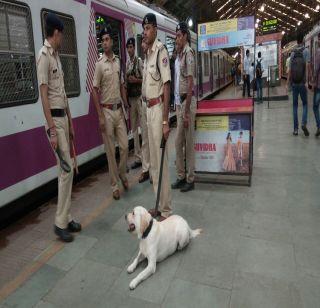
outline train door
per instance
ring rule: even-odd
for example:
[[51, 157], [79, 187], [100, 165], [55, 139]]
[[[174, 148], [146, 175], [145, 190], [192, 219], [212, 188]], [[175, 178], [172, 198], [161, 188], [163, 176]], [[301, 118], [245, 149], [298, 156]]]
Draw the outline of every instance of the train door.
[[210, 52], [210, 56], [209, 54], [210, 58], [209, 64], [210, 66], [210, 76], [209, 81], [210, 79], [211, 92], [213, 92], [214, 86], [213, 68], [213, 55], [211, 50]]

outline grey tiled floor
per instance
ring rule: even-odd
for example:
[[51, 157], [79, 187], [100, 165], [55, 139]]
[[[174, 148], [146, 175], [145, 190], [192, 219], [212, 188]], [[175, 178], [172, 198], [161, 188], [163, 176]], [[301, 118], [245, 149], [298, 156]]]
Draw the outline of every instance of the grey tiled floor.
[[[300, 307], [311, 308], [320, 307], [320, 178], [319, 141], [313, 135], [315, 128], [311, 107], [309, 113], [311, 137], [307, 138], [301, 135], [297, 137], [292, 136], [291, 102], [273, 102], [268, 110], [265, 104], [255, 107], [255, 127], [253, 179], [251, 187], [243, 187], [206, 184], [196, 184], [196, 190], [187, 194], [173, 192], [174, 212], [185, 217], [192, 227], [202, 227], [205, 233], [195, 240], [183, 251], [177, 253], [158, 265], [156, 273], [133, 291], [129, 291], [129, 282], [146, 264], [140, 265], [135, 274], [127, 275], [126, 267], [137, 251], [137, 240], [126, 231], [124, 213], [137, 204], [150, 208], [154, 203], [154, 196], [149, 183], [135, 185], [119, 202], [113, 202], [108, 209], [77, 236], [75, 242], [67, 245], [25, 283], [2, 303], [3, 307], [35, 307], [39, 308], [66, 307], [222, 307], [243, 308]], [[171, 180], [175, 179], [173, 139], [172, 133], [170, 158]], [[106, 192], [102, 189], [97, 194]]]

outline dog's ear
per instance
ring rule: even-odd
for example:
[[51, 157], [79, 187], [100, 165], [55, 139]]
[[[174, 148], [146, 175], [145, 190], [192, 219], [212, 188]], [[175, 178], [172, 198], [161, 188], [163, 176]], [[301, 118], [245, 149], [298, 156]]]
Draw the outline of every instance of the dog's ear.
[[146, 214], [141, 215], [140, 222], [140, 230], [141, 236], [147, 228], [149, 224], [149, 217], [148, 213], [144, 213]]

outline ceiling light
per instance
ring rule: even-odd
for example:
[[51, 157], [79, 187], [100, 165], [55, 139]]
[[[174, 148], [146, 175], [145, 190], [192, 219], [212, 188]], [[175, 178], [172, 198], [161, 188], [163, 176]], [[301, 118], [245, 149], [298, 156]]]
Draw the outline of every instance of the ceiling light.
[[303, 16], [305, 16], [305, 18], [310, 18], [309, 14], [307, 13]]
[[259, 23], [260, 21], [260, 19], [258, 17], [256, 20], [256, 23]]
[[282, 31], [282, 35], [286, 34], [285, 33], [285, 31]]
[[320, 5], [317, 5], [316, 7], [316, 11], [319, 11], [320, 9]]
[[300, 26], [302, 22], [300, 21], [298, 21], [297, 25]]
[[261, 4], [260, 11], [263, 12], [265, 8], [264, 3], [262, 6]]
[[255, 26], [256, 30], [258, 28], [258, 24], [256, 22]]
[[190, 29], [191, 28], [193, 27], [193, 21], [191, 17], [188, 21], [188, 25]]

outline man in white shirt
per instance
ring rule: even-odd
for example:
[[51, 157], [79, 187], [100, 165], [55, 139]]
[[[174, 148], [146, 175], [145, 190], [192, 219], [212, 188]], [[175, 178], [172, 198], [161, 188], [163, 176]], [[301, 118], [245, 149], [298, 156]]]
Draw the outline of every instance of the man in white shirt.
[[251, 63], [250, 55], [250, 51], [248, 50], [246, 50], [246, 55], [244, 58], [243, 75], [243, 82], [244, 80], [243, 87], [243, 98], [245, 95], [245, 89], [247, 86], [247, 91], [248, 97], [251, 97], [250, 92], [250, 74], [249, 76], [250, 71], [250, 67], [252, 62]]

